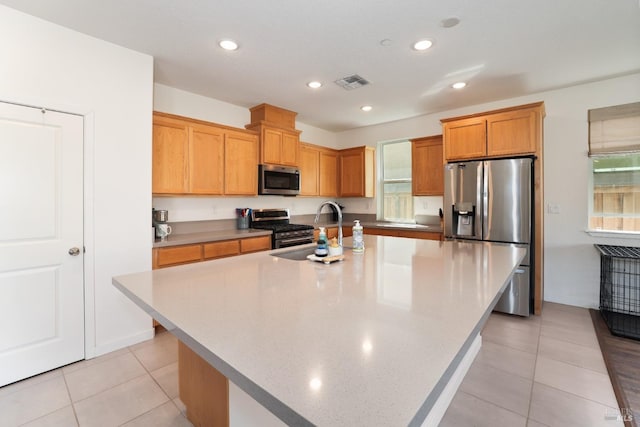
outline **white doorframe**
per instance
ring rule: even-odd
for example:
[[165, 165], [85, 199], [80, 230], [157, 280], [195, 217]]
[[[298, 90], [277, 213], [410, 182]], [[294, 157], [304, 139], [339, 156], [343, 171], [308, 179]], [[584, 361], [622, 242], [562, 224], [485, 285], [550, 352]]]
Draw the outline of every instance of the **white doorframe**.
[[96, 354], [95, 296], [95, 253], [94, 220], [94, 203], [95, 143], [94, 131], [95, 129], [95, 116], [93, 112], [84, 112], [84, 142], [84, 230], [85, 252], [84, 278], [85, 332], [85, 359], [92, 359]]

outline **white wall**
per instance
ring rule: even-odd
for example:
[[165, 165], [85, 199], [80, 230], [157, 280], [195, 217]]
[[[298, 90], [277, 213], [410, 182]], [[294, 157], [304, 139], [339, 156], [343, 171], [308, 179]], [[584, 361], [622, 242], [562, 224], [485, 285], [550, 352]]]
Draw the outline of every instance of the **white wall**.
[[150, 318], [112, 286], [111, 278], [115, 275], [151, 269], [151, 237], [149, 227], [151, 200], [151, 128], [153, 61], [151, 57], [101, 41], [7, 8], [0, 5], [0, 50], [3, 54], [0, 69], [0, 100], [21, 104], [44, 107], [85, 116], [85, 269], [87, 358], [151, 337], [152, 332]]
[[[588, 181], [590, 164], [587, 155], [587, 110], [594, 108], [640, 101], [640, 73], [629, 76], [516, 98], [432, 114], [396, 122], [342, 132], [337, 135], [340, 148], [363, 145], [376, 146], [377, 142], [437, 134], [441, 133], [440, 119], [541, 101], [545, 101], [546, 115], [544, 123], [544, 174], [545, 202], [560, 205], [560, 214], [545, 214], [545, 245], [544, 249], [545, 265], [545, 300], [586, 307], [597, 307], [599, 291], [599, 258], [592, 244], [601, 243], [640, 246], [640, 239], [615, 239], [600, 237], [592, 237], [584, 232], [587, 227], [589, 192]], [[351, 210], [367, 208], [366, 201], [357, 200], [344, 203]], [[428, 200], [427, 205], [438, 201]]]
[[[153, 207], [157, 209], [167, 209], [169, 213], [170, 222], [196, 221], [235, 218], [235, 208], [290, 208], [292, 215], [310, 214], [315, 212], [323, 198], [267, 196], [257, 196], [253, 197], [153, 197]], [[243, 129], [245, 125], [250, 123], [250, 113], [249, 109], [155, 83], [154, 88], [154, 110], [209, 121], [216, 123]], [[302, 131], [300, 137], [302, 141], [333, 148], [337, 147], [335, 134], [297, 121], [296, 128]]]

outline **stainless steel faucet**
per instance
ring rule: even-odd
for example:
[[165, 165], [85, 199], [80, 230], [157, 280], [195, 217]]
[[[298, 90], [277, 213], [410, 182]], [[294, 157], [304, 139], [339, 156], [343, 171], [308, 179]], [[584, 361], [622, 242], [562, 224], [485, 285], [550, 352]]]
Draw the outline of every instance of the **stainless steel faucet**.
[[322, 210], [325, 205], [330, 205], [335, 208], [338, 214], [338, 243], [341, 248], [343, 246], [343, 242], [342, 219], [342, 212], [340, 206], [336, 203], [332, 201], [325, 201], [318, 207], [315, 218], [314, 224], [317, 224]]

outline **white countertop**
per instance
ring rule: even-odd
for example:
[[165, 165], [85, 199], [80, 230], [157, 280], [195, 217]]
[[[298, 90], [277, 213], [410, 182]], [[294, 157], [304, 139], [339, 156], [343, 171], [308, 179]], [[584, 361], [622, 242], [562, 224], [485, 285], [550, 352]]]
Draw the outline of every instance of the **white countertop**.
[[288, 424], [392, 426], [421, 424], [473, 338], [479, 333], [501, 291], [524, 255], [524, 249], [488, 243], [445, 242], [366, 235], [366, 253], [354, 254], [347, 248], [345, 261], [329, 265], [274, 257], [269, 253], [286, 252], [289, 248], [116, 277], [114, 284], [179, 338], [252, 397]]

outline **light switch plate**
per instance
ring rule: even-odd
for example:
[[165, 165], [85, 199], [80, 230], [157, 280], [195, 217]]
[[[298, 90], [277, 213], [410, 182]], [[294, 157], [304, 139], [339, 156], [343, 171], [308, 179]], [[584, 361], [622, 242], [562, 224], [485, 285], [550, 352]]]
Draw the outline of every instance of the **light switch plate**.
[[547, 206], [547, 212], [550, 214], [560, 214], [560, 206], [556, 204], [549, 203]]

